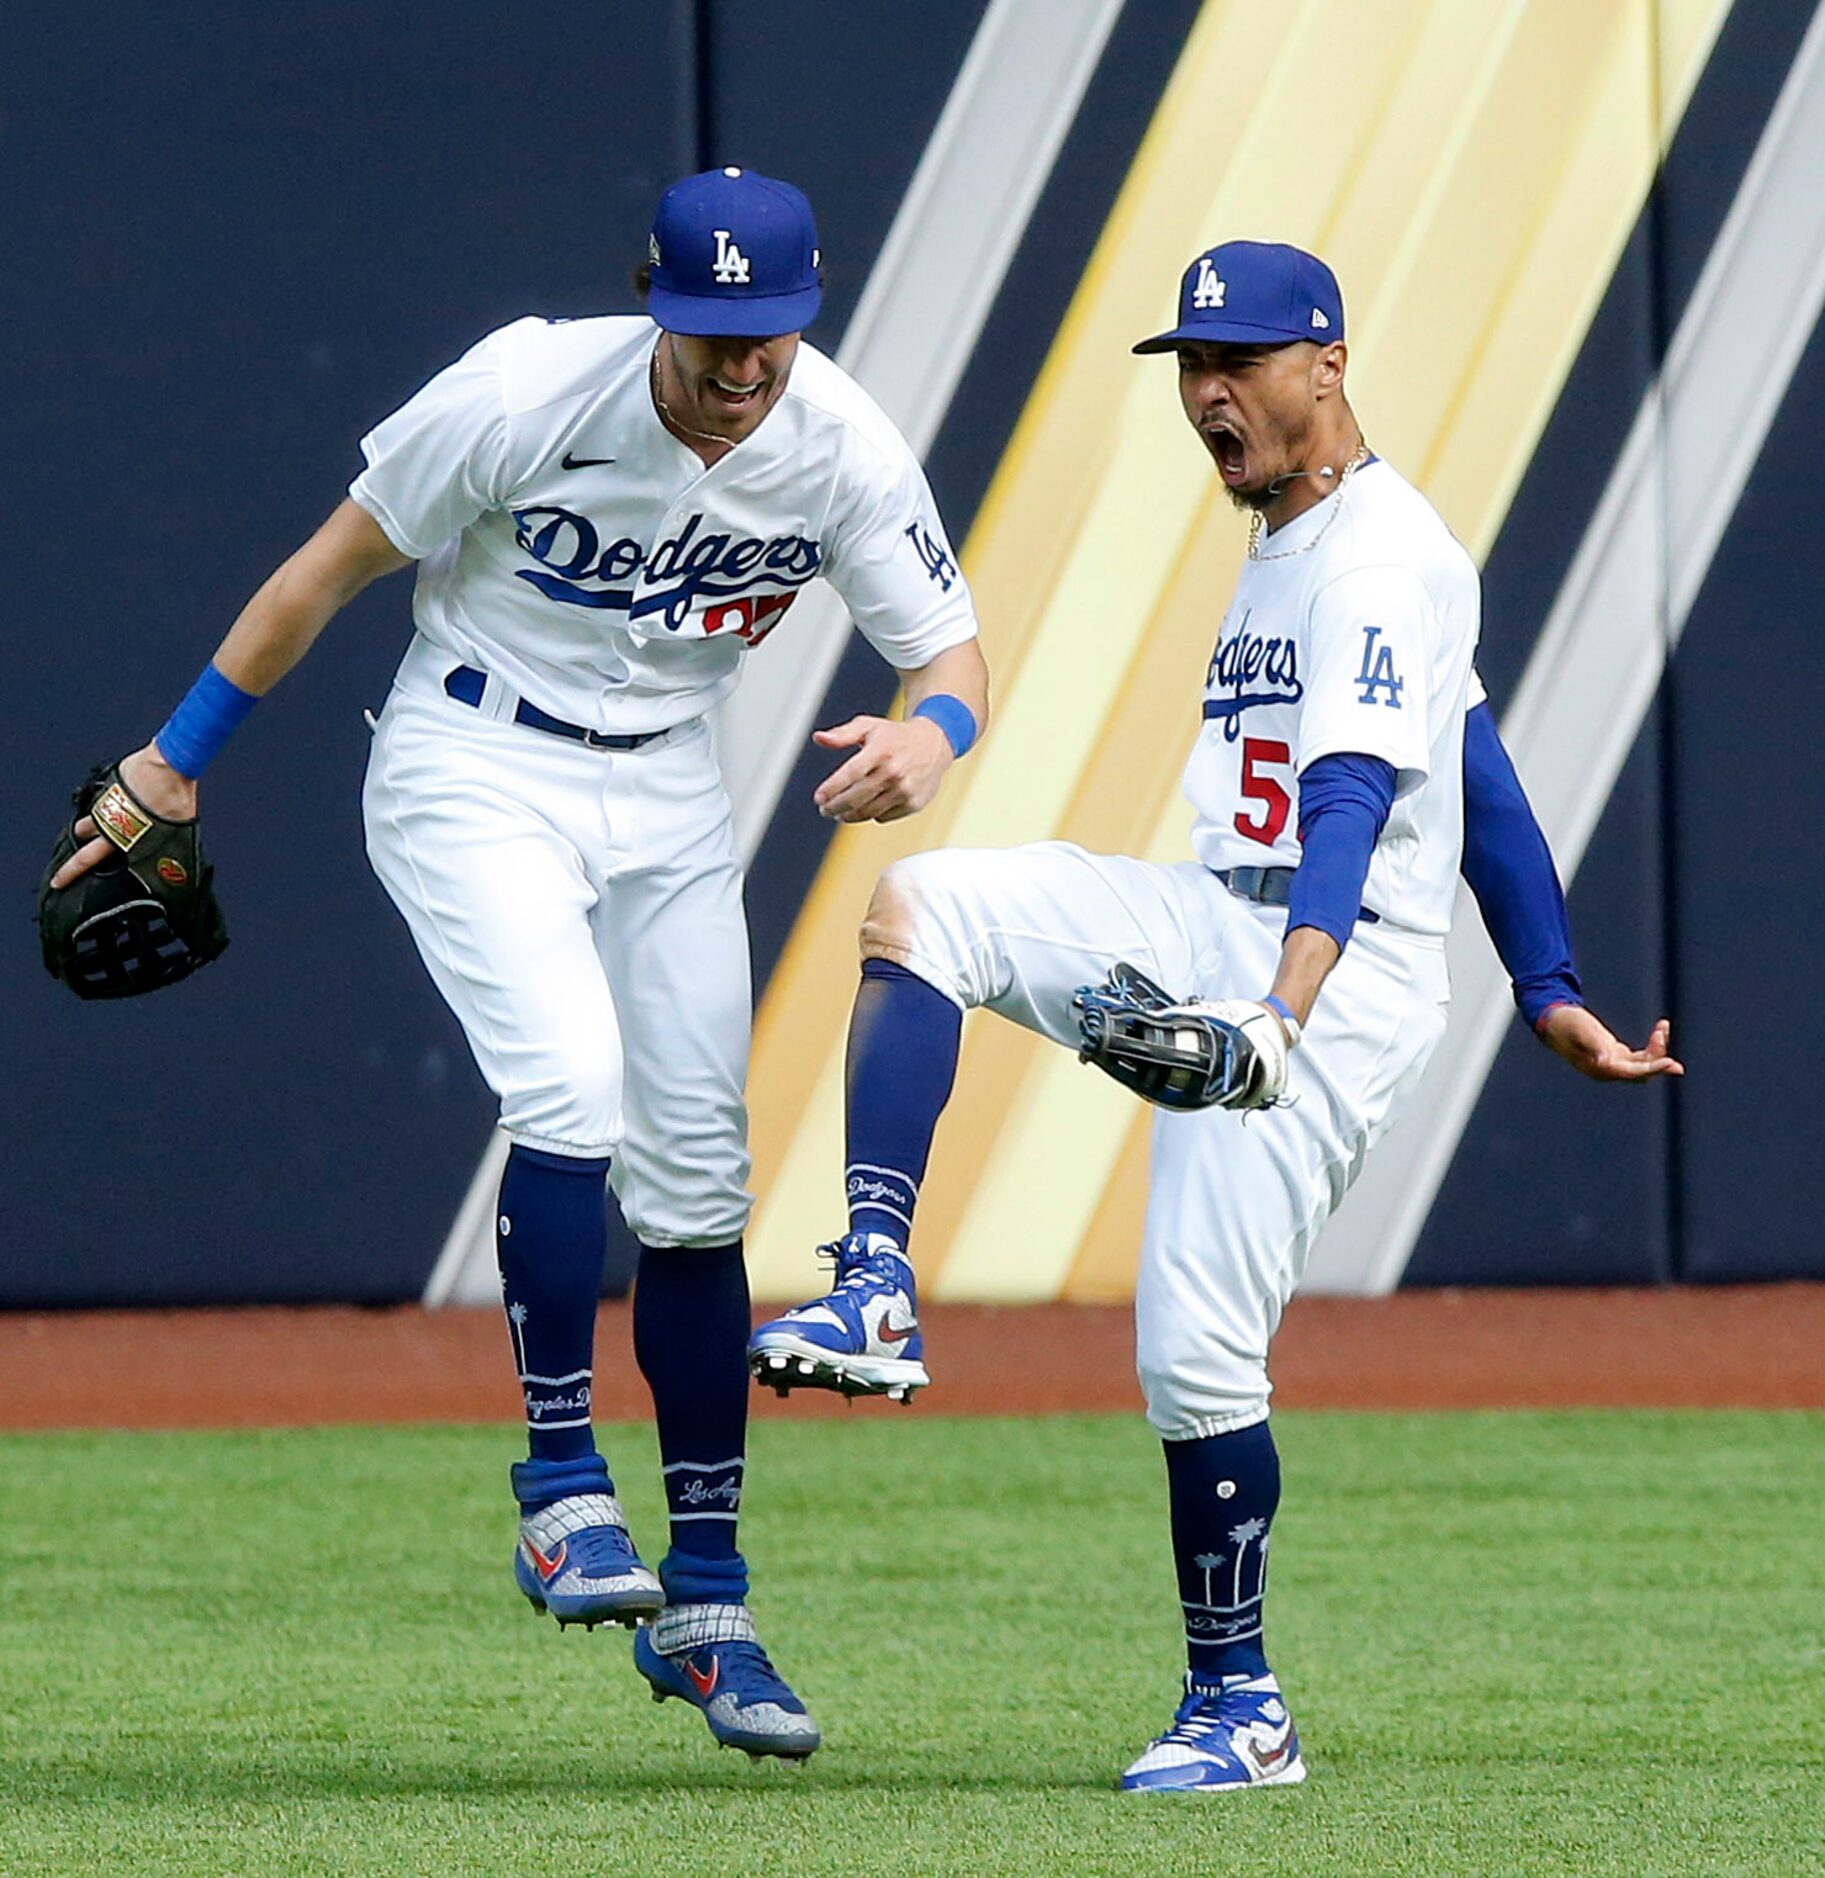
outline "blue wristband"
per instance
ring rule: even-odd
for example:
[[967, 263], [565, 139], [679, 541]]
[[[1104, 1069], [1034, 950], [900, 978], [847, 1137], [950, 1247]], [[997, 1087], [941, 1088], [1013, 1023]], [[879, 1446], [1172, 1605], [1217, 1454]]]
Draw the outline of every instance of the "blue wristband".
[[201, 775], [257, 701], [257, 697], [233, 684], [210, 662], [154, 740], [167, 763], [180, 774], [193, 780]]
[[964, 757], [978, 737], [977, 720], [966, 704], [952, 694], [937, 694], [922, 701], [912, 713], [912, 717], [929, 719], [937, 724], [947, 739], [956, 758]]
[[1291, 1026], [1297, 1028], [1297, 1020], [1289, 1005], [1276, 995], [1270, 992], [1260, 1001], [1268, 1008], [1272, 1010]]

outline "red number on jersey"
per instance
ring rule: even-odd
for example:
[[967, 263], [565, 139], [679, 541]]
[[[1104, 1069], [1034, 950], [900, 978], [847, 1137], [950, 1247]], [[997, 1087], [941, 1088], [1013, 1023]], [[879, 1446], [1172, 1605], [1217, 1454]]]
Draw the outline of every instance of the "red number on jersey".
[[704, 636], [708, 637], [726, 629], [733, 629], [735, 635], [752, 646], [758, 645], [779, 622], [779, 617], [791, 606], [798, 594], [794, 592], [780, 595], [746, 596], [706, 610]]
[[1285, 828], [1292, 806], [1290, 795], [1276, 778], [1258, 772], [1257, 765], [1290, 765], [1290, 748], [1285, 742], [1248, 737], [1243, 743], [1241, 794], [1264, 805], [1259, 820], [1238, 812], [1234, 820], [1236, 831], [1251, 839], [1271, 847]]

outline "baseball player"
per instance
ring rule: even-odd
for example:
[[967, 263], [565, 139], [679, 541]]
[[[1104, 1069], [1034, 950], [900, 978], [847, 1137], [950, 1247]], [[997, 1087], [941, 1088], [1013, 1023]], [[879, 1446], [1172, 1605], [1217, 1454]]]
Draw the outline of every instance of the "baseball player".
[[[1263, 1650], [1262, 1614], [1280, 1468], [1268, 1422], [1267, 1348], [1318, 1232], [1415, 1085], [1446, 1024], [1445, 940], [1463, 854], [1528, 1014], [1559, 1053], [1597, 1077], [1636, 1080], [1677, 1073], [1662, 1024], [1644, 1051], [1627, 1051], [1583, 1006], [1550, 857], [1508, 763], [1472, 671], [1481, 607], [1476, 567], [1421, 495], [1368, 449], [1345, 394], [1344, 306], [1329, 268], [1292, 247], [1233, 241], [1198, 256], [1182, 278], [1179, 323], [1134, 350], [1176, 354], [1181, 402], [1233, 501], [1251, 516], [1250, 555], [1218, 634], [1184, 786], [1193, 806], [1195, 862], [1161, 866], [1049, 842], [1005, 852], [941, 851], [899, 862], [881, 878], [862, 929], [863, 975], [851, 1031], [847, 1117], [850, 1233], [833, 1247], [836, 1288], [757, 1331], [750, 1360], [763, 1383], [904, 1395], [926, 1382], [908, 1242], [933, 1130], [954, 1078], [962, 1011], [983, 1005], [1074, 1049], [1159, 1105], [1136, 1301], [1138, 1365], [1150, 1420], [1162, 1437], [1189, 1664], [1184, 1697], [1170, 1725], [1121, 1776], [1126, 1790], [1225, 1790], [1304, 1779], [1298, 1736]], [[1479, 806], [1469, 852], [1463, 844], [1467, 773]]]
[[[860, 717], [815, 737], [842, 759], [815, 795], [835, 821], [892, 820], [923, 808], [987, 721], [987, 681], [971, 599], [917, 460], [875, 403], [799, 335], [820, 310], [820, 257], [809, 203], [790, 185], [732, 167], [681, 180], [660, 201], [640, 282], [651, 318], [522, 319], [486, 337], [362, 440], [366, 465], [329, 521], [259, 590], [172, 721], [118, 770], [125, 794], [167, 821], [195, 818], [197, 776], [252, 704], [296, 663], [339, 607], [376, 577], [415, 561], [414, 633], [376, 730], [363, 798], [369, 853], [494, 1092], [512, 1145], [500, 1190], [497, 1249], [531, 1452], [511, 1473], [520, 1513], [517, 1586], [561, 1623], [641, 1622], [634, 1659], [657, 1699], [678, 1696], [703, 1711], [716, 1740], [758, 1754], [805, 1757], [819, 1730], [757, 1643], [735, 1531], [743, 1481], [750, 1310], [741, 1241], [750, 1208], [744, 1086], [751, 1014], [747, 937], [729, 811], [705, 718], [814, 576], [827, 578], [905, 685], [905, 720]], [[634, 1308], [636, 1355], [653, 1393], [672, 1532], [656, 1576], [637, 1556], [590, 1423], [593, 1335], [605, 1242], [605, 1177], [642, 1245]], [[110, 852], [114, 799], [104, 796], [57, 877], [60, 889]]]

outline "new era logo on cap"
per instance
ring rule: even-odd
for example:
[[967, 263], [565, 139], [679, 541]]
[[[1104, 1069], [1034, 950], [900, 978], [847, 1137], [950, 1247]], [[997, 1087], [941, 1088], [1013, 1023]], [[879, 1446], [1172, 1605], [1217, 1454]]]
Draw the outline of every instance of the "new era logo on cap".
[[816, 316], [821, 303], [818, 241], [809, 202], [794, 186], [735, 166], [689, 176], [668, 189], [659, 204], [649, 242], [650, 282], [647, 311], [662, 328], [685, 335], [771, 337], [804, 329]]
[[1326, 345], [1344, 339], [1344, 318], [1341, 294], [1332, 271], [1318, 258], [1291, 245], [1236, 241], [1214, 247], [1194, 260], [1181, 278], [1178, 325], [1132, 347], [1139, 354], [1171, 351], [1186, 343], [1285, 344], [1308, 339]]

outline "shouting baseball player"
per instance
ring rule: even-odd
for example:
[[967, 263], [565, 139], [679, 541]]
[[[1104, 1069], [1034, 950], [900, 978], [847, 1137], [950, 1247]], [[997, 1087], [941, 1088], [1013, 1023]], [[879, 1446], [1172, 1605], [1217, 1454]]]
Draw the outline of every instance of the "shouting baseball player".
[[[763, 1383], [904, 1395], [927, 1382], [907, 1245], [934, 1127], [954, 1079], [962, 1010], [984, 1005], [1079, 1052], [1158, 1105], [1136, 1303], [1138, 1363], [1150, 1420], [1162, 1438], [1190, 1671], [1173, 1724], [1122, 1775], [1127, 1790], [1230, 1789], [1304, 1779], [1298, 1736], [1263, 1651], [1262, 1613], [1280, 1469], [1268, 1421], [1268, 1345], [1318, 1232], [1418, 1080], [1446, 1022], [1445, 940], [1462, 852], [1527, 1014], [1557, 1051], [1596, 1077], [1635, 1080], [1677, 1072], [1662, 1024], [1645, 1051], [1626, 1051], [1583, 1006], [1552, 863], [1483, 703], [1466, 749], [1480, 603], [1476, 567], [1421, 495], [1368, 449], [1345, 395], [1344, 305], [1329, 268], [1296, 248], [1234, 241], [1200, 255], [1183, 276], [1178, 325], [1134, 349], [1176, 354], [1181, 403], [1233, 500], [1252, 517], [1248, 560], [1218, 634], [1184, 786], [1196, 813], [1193, 863], [1158, 866], [1051, 842], [1005, 852], [940, 851], [895, 864], [880, 881], [862, 929], [863, 975], [851, 1029], [847, 1101], [850, 1234], [833, 1247], [836, 1288], [757, 1331], [750, 1360]], [[1466, 773], [1479, 801], [1470, 851], [1463, 850]]]
[[[757, 1643], [735, 1531], [743, 1480], [750, 1308], [741, 1241], [750, 1208], [744, 1086], [752, 1006], [741, 880], [705, 714], [736, 685], [744, 655], [783, 623], [805, 583], [824, 576], [905, 685], [905, 721], [860, 717], [816, 736], [845, 758], [815, 793], [824, 816], [889, 821], [923, 809], [987, 720], [987, 678], [970, 597], [919, 465], [899, 433], [853, 381], [799, 337], [820, 309], [820, 258], [809, 203], [792, 186], [735, 167], [683, 179], [660, 200], [641, 282], [650, 316], [518, 321], [486, 337], [369, 434], [349, 497], [253, 598], [170, 723], [119, 768], [52, 884], [60, 890], [122, 845], [121, 828], [194, 819], [197, 776], [252, 704], [297, 662], [337, 610], [376, 577], [415, 561], [414, 634], [376, 731], [363, 800], [370, 857], [499, 1101], [510, 1148], [496, 1222], [504, 1298], [529, 1429], [530, 1457], [511, 1471], [521, 1517], [514, 1575], [524, 1595], [564, 1623], [643, 1620], [634, 1655], [657, 1700], [676, 1695], [702, 1710], [716, 1739], [754, 1753], [803, 1758], [819, 1745], [816, 1725]], [[655, 1576], [636, 1554], [590, 1425], [593, 1335], [605, 1243], [605, 1176], [642, 1244], [634, 1307], [636, 1354], [654, 1398], [672, 1540]]]

